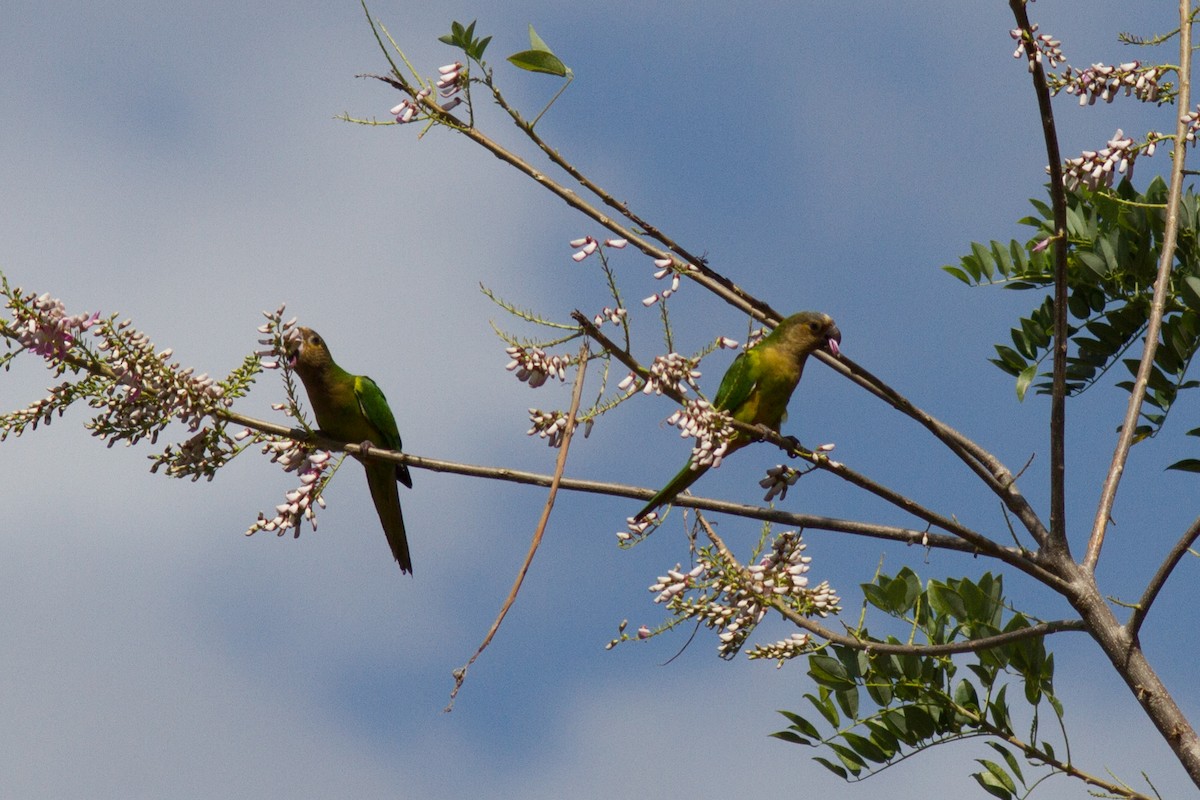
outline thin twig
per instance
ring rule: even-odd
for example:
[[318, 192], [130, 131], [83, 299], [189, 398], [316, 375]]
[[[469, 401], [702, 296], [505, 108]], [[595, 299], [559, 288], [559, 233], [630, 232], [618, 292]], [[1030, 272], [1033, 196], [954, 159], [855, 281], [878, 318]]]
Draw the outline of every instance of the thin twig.
[[571, 403], [556, 462], [555, 470], [543, 509], [525, 557], [508, 595], [504, 601], [497, 616], [480, 645], [465, 665], [454, 671], [455, 684], [444, 712], [452, 711], [456, 697], [464, 682], [469, 668], [489, 645], [516, 599], [534, 557], [541, 543], [557, 494], [565, 467], [569, 448], [576, 425], [576, 416], [579, 407], [587, 364], [588, 349], [586, 341], [581, 347]]
[[708, 268], [705, 259], [693, 254], [646, 220], [632, 211], [626, 202], [617, 201], [614, 196], [583, 173], [546, 142], [534, 131], [534, 123], [527, 123], [520, 113], [508, 104], [489, 74], [484, 81], [491, 91], [497, 104], [509, 114], [517, 128], [527, 135], [549, 160], [564, 171], [605, 204], [625, 217], [636, 227], [712, 279], [726, 286], [760, 311], [762, 320], [778, 321], [780, 314], [764, 302], [750, 295], [724, 276]]
[[680, 274], [693, 280], [735, 307], [760, 320], [767, 320], [768, 314], [761, 303], [747, 301], [748, 294], [724, 279], [718, 280], [709, 275], [710, 271], [694, 263], [691, 270], [677, 256], [641, 236], [630, 227], [624, 225], [541, 171], [476, 128], [470, 127], [460, 119], [440, 107], [429, 97], [419, 97], [408, 83], [390, 76], [369, 75], [406, 93], [438, 119], [481, 146], [499, 159], [523, 173], [564, 201], [568, 205], [630, 243], [643, 253], [655, 259], [671, 259], [676, 265]]
[[1136, 640], [1143, 622], [1157, 596], [1179, 562], [1200, 536], [1200, 518], [1197, 518], [1185, 532], [1164, 559], [1159, 568], [1149, 582], [1126, 625], [1132, 640]]
[[1129, 399], [1113, 457], [1101, 493], [1083, 565], [1085, 569], [1093, 571], [1099, 558], [1117, 491], [1133, 441], [1157, 349], [1177, 243], [1180, 205], [1183, 192], [1184, 171], [1187, 148], [1187, 126], [1182, 111], [1190, 107], [1191, 33], [1190, 4], [1185, 8], [1181, 0], [1180, 59], [1175, 138], [1172, 159], [1170, 186], [1164, 223], [1165, 228], [1142, 356]]

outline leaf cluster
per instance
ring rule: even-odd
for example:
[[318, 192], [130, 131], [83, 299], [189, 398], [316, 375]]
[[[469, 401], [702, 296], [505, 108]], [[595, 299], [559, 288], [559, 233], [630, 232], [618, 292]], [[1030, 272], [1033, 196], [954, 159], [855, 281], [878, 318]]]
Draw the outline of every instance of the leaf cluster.
[[[919, 646], [902, 655], [832, 644], [809, 656], [809, 672], [818, 691], [804, 695], [817, 715], [780, 711], [792, 725], [772, 735], [787, 742], [826, 749], [834, 756], [814, 759], [844, 779], [863, 779], [910, 755], [942, 742], [985, 736], [1002, 757], [1004, 764], [982, 760], [983, 770], [973, 777], [996, 797], [1014, 797], [1025, 779], [1013, 750], [1035, 765], [1057, 764], [1054, 746], [1038, 737], [1038, 715], [1044, 698], [1061, 724], [1062, 708], [1053, 692], [1054, 660], [1039, 636], [999, 645], [961, 656], [924, 654]], [[862, 587], [867, 604], [907, 627], [910, 646], [919, 638], [929, 646], [969, 641], [1030, 626], [1024, 614], [1007, 612], [1001, 577], [986, 573], [977, 580], [966, 578], [922, 583], [916, 573], [906, 567], [893, 577], [882, 574]], [[1033, 715], [1029, 732], [1022, 740], [1015, 728], [1008, 687], [1016, 685]], [[851, 632], [863, 640], [871, 638], [864, 623]], [[903, 644], [894, 636], [887, 636], [886, 643]]]
[[[1164, 234], [1167, 185], [1158, 177], [1141, 193], [1126, 179], [1114, 191], [1079, 189], [1068, 196], [1066, 238], [1055, 240], [1052, 209], [1046, 202], [1031, 200], [1037, 213], [1020, 220], [1037, 231], [1027, 242], [972, 244], [971, 252], [944, 270], [971, 286], [997, 284], [1017, 290], [1045, 290], [1052, 285], [1051, 252], [1055, 243], [1067, 248], [1068, 277], [1069, 349], [1066, 370], [1068, 395], [1080, 395], [1118, 363], [1134, 375], [1138, 360], [1124, 356], [1144, 336]], [[1160, 340], [1146, 394], [1147, 404], [1136, 433], [1138, 440], [1157, 434], [1181, 391], [1200, 385], [1186, 376], [1200, 342], [1200, 198], [1190, 189], [1182, 197], [1177, 249]], [[997, 344], [993, 363], [1016, 378], [1017, 395], [1023, 398], [1030, 385], [1039, 393], [1051, 393], [1050, 373], [1042, 367], [1051, 354], [1054, 310], [1053, 299], [1048, 295], [1010, 331], [1011, 344]], [[1126, 379], [1115, 384], [1129, 392], [1134, 384]]]
[[482, 64], [483, 55], [492, 38], [491, 35], [476, 39], [474, 35], [476, 20], [465, 26], [456, 21], [452, 21], [450, 33], [439, 37], [438, 41], [462, 50], [469, 59]]

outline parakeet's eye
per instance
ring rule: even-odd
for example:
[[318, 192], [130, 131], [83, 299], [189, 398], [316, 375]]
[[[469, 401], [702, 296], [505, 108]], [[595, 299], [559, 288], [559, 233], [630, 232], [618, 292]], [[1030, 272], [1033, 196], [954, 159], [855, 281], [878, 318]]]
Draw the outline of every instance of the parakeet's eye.
[[311, 343], [315, 346], [322, 346], [323, 343], [320, 336], [314, 334], [311, 339]]
[[815, 321], [811, 321], [809, 324], [810, 331], [815, 334], [819, 332], [821, 328], [820, 324]]

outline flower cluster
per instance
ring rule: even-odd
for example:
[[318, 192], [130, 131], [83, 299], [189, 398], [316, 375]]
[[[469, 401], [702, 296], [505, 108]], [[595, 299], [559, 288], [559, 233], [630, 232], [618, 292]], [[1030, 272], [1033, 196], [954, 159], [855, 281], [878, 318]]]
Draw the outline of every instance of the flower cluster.
[[1051, 76], [1048, 83], [1055, 92], [1061, 91], [1078, 96], [1080, 105], [1092, 105], [1099, 99], [1110, 104], [1122, 90], [1126, 96], [1132, 95], [1144, 102], [1165, 102], [1166, 98], [1161, 96], [1162, 87], [1160, 82], [1169, 69], [1164, 66], [1142, 67], [1138, 60], [1117, 65], [1107, 65], [1098, 63], [1080, 70], [1067, 66], [1062, 76]]
[[[1182, 116], [1181, 120], [1188, 126], [1185, 140], [1194, 146], [1196, 142], [1197, 134], [1200, 130], [1200, 104], [1197, 108]], [[1153, 141], [1148, 147], [1148, 155], [1152, 154]]]
[[[1064, 181], [1066, 187], [1070, 192], [1082, 184], [1091, 190], [1102, 186], [1111, 187], [1116, 174], [1127, 174], [1131, 178], [1133, 164], [1139, 152], [1134, 143], [1134, 139], [1125, 136], [1119, 128], [1108, 142], [1106, 147], [1098, 151], [1085, 151], [1078, 157], [1066, 160], [1065, 165]], [[1152, 142], [1146, 149], [1146, 155], [1152, 155], [1154, 146]]]
[[1022, 30], [1018, 28], [1010, 30], [1010, 36], [1017, 41], [1017, 46], [1013, 54], [1013, 58], [1019, 58], [1024, 54], [1028, 60], [1028, 70], [1033, 73], [1035, 63], [1041, 63], [1044, 57], [1052, 69], [1065, 60], [1060, 48], [1061, 42], [1046, 34], [1037, 34], [1038, 25], [1034, 24], [1031, 28], [1032, 37], [1026, 38]]
[[260, 366], [265, 369], [278, 369], [281, 363], [286, 363], [292, 350], [298, 343], [300, 335], [297, 325], [298, 320], [294, 317], [286, 321], [281, 320], [286, 306], [281, 305], [273, 312], [262, 312], [268, 321], [257, 328], [259, 334], [268, 334], [267, 338], [258, 339], [258, 343], [267, 347], [255, 353], [260, 359]]
[[664, 280], [669, 274], [671, 278], [670, 287], [645, 298], [642, 302], [644, 306], [648, 307], [664, 299], [668, 298], [679, 289], [681, 281], [680, 277], [681, 273], [695, 270], [694, 264], [680, 264], [671, 258], [662, 258], [652, 261], [657, 270], [654, 274], [655, 280]]
[[[568, 244], [573, 248], [578, 248], [571, 258], [576, 262], [581, 262], [597, 251], [601, 243], [595, 238], [590, 235], [572, 240]], [[604, 246], [615, 249], [623, 249], [628, 244], [627, 240], [619, 238], [612, 238], [604, 241]]]
[[568, 420], [566, 413], [562, 411], [545, 412], [531, 407], [529, 413], [532, 426], [526, 433], [531, 436], [536, 434], [540, 437], [546, 439], [549, 446], [555, 448], [560, 446], [565, 432]]
[[454, 108], [462, 101], [458, 93], [465, 84], [465, 77], [462, 62], [455, 62], [438, 68], [439, 78], [435, 85], [438, 90], [442, 109], [448, 111]]
[[530, 347], [511, 346], [505, 349], [512, 360], [504, 367], [508, 371], [516, 371], [517, 378], [523, 382], [527, 382], [531, 388], [539, 388], [551, 377], [556, 377], [561, 381], [565, 381], [566, 374], [565, 369], [571, 362], [571, 357], [556, 355], [550, 356], [540, 348]]
[[747, 657], [752, 660], [757, 659], [775, 659], [777, 668], [781, 668], [786, 661], [809, 652], [811, 643], [811, 638], [809, 634], [804, 632], [793, 632], [789, 638], [769, 644], [757, 645], [747, 651]]
[[[673, 352], [666, 355], [656, 356], [649, 370], [650, 375], [642, 390], [644, 394], [663, 394], [665, 389], [673, 389], [686, 394], [688, 386], [697, 387], [696, 380], [702, 374], [696, 369], [697, 361]], [[623, 380], [621, 388], [625, 390], [629, 385]]]
[[616, 535], [619, 545], [627, 546], [645, 537], [648, 531], [652, 530], [657, 525], [658, 519], [658, 511], [651, 511], [639, 521], [633, 517], [626, 517], [627, 530], [617, 531]]
[[14, 312], [13, 328], [16, 332], [19, 344], [27, 350], [52, 362], [60, 362], [74, 346], [78, 336], [99, 322], [99, 312], [69, 316], [62, 301], [49, 295], [21, 297], [18, 293], [12, 293], [8, 305]]
[[[294, 537], [299, 537], [302, 521], [308, 519], [314, 532], [317, 527], [314, 504], [324, 509], [325, 502], [320, 492], [330, 476], [326, 474], [331, 458], [328, 451], [314, 451], [307, 445], [290, 440], [271, 440], [264, 444], [262, 453], [270, 455], [270, 461], [279, 463], [286, 472], [298, 472], [300, 486], [284, 495], [286, 502], [275, 507], [276, 516], [268, 520], [262, 512], [246, 532], [247, 537], [260, 530], [276, 531], [279, 536], [294, 528]], [[246, 431], [240, 436], [249, 436], [250, 432]]]
[[794, 468], [780, 464], [769, 469], [765, 478], [759, 481], [761, 487], [768, 490], [764, 498], [764, 502], [771, 502], [777, 495], [781, 501], [785, 499], [788, 489], [796, 483], [802, 473]]
[[36, 430], [39, 424], [49, 425], [55, 413], [60, 417], [65, 413], [66, 407], [81, 395], [82, 383], [67, 382], [51, 388], [47, 396], [22, 409], [0, 415], [0, 442], [4, 441], [9, 435], [20, 436], [27, 427]]
[[233, 440], [228, 437], [222, 425], [214, 427], [206, 426], [186, 441], [177, 445], [168, 445], [164, 452], [151, 458], [154, 462], [150, 471], [155, 474], [162, 466], [166, 466], [165, 475], [175, 478], [191, 477], [192, 481], [196, 481], [203, 477], [210, 481], [215, 477], [216, 471], [239, 451]]
[[607, 320], [619, 326], [627, 313], [626, 308], [611, 308], [606, 306], [592, 319], [596, 326], [599, 327]]
[[193, 368], [182, 368], [178, 362], [168, 363], [173, 353], [169, 348], [158, 353], [146, 334], [130, 327], [128, 320], [117, 324], [106, 321], [100, 325], [98, 350], [107, 353], [107, 363], [115, 378], [103, 397], [92, 399], [92, 405], [105, 410], [88, 424], [94, 435], [107, 439], [110, 446], [120, 439], [133, 445], [146, 436], [155, 443], [160, 432], [173, 420], [184, 422], [192, 433], [198, 431], [205, 417], [216, 409], [228, 407], [232, 402], [224, 387], [206, 373], [196, 375]]
[[[803, 475], [816, 467], [810, 467], [803, 471], [783, 465], [777, 465], [768, 470], [766, 476], [759, 482], [761, 487], [768, 490], [764, 498], [764, 502], [771, 502], [777, 495], [781, 501], [785, 499], [789, 487], [793, 486]], [[814, 454], [825, 454], [835, 450], [835, 445], [831, 443], [818, 445], [814, 450]]]
[[[649, 587], [657, 603], [663, 604], [680, 619], [696, 619], [718, 632], [718, 654], [723, 658], [731, 658], [736, 654], [771, 607], [785, 608], [805, 616], [825, 616], [840, 610], [839, 599], [825, 581], [815, 588], [809, 588], [808, 572], [812, 558], [804, 555], [805, 546], [799, 532], [790, 531], [780, 534], [758, 564], [743, 568], [711, 548], [701, 549], [697, 566], [686, 572], [678, 565]], [[808, 643], [807, 636], [800, 634], [791, 638], [793, 655], [799, 654]], [[753, 657], [782, 657], [783, 650], [778, 644], [756, 649], [755, 653], [770, 652], [777, 655]]]
[[408, 123], [416, 119], [421, 112], [420, 101], [428, 97], [431, 93], [429, 89], [420, 89], [413, 100], [406, 99], [402, 100], [399, 104], [390, 109], [390, 113], [394, 117], [396, 122], [402, 124]]
[[685, 574], [680, 564], [676, 564], [675, 568], [667, 571], [667, 575], [658, 577], [657, 582], [649, 587], [649, 591], [658, 593], [654, 603], [668, 603], [673, 599], [684, 594], [705, 571], [704, 565], [698, 565]]
[[691, 456], [691, 464], [693, 469], [704, 467], [719, 467], [722, 459], [737, 433], [730, 424], [730, 416], [713, 408], [711, 404], [703, 400], [692, 400], [682, 408], [676, 411], [666, 420], [667, 424], [677, 427], [683, 437], [692, 437], [696, 439]]

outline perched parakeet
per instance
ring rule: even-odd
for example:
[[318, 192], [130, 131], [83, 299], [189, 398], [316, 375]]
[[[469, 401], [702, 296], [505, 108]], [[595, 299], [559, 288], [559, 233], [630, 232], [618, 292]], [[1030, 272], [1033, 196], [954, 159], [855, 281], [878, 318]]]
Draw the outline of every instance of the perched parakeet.
[[[807, 356], [822, 347], [837, 356], [841, 334], [832, 318], [823, 313], [807, 311], [787, 317], [762, 341], [736, 358], [724, 376], [713, 401], [713, 407], [744, 423], [766, 427], [778, 433], [790, 398], [799, 381]], [[690, 461], [662, 490], [656, 494], [634, 519], [638, 521], [660, 506], [671, 502], [710, 468], [706, 465], [695, 465]], [[738, 432], [729, 443], [725, 456], [753, 441], [752, 437]]]
[[[371, 378], [348, 373], [335, 363], [323, 338], [310, 328], [300, 327], [300, 340], [291, 354], [293, 368], [304, 384], [319, 428], [331, 438], [352, 443], [368, 443], [381, 449], [400, 450], [402, 446], [396, 422], [383, 393]], [[412, 482], [407, 465], [369, 460], [363, 461], [372, 498], [392, 552], [402, 571], [412, 574], [412, 564], [399, 499], [397, 481], [411, 488]]]

